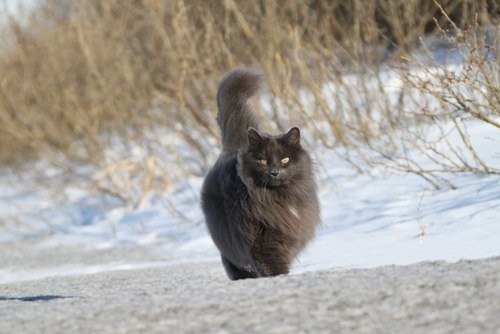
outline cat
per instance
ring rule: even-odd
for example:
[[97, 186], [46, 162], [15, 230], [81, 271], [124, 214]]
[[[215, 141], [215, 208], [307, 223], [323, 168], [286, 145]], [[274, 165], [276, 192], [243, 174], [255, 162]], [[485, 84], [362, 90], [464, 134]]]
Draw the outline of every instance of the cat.
[[260, 131], [256, 117], [247, 99], [257, 94], [263, 83], [264, 75], [258, 71], [241, 68], [237, 68], [228, 72], [220, 82], [216, 98], [218, 110], [217, 121], [221, 130], [222, 150], [215, 164], [205, 177], [201, 194], [201, 202], [208, 230], [221, 255], [222, 264], [230, 280], [275, 276], [289, 273], [290, 267], [300, 252], [313, 237], [316, 228], [320, 222], [320, 211], [312, 162], [309, 154], [301, 145], [299, 128], [293, 127], [287, 132], [274, 136]]

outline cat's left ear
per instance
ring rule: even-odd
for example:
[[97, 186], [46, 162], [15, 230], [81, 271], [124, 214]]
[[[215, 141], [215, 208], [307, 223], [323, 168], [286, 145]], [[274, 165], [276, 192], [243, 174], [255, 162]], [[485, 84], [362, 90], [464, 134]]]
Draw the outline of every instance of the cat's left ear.
[[289, 143], [295, 146], [301, 145], [300, 144], [300, 132], [299, 128], [295, 127], [294, 127], [288, 131], [285, 136], [285, 140]]
[[250, 146], [257, 146], [261, 143], [263, 139], [259, 132], [254, 128], [252, 127], [251, 126], [248, 130], [248, 138]]

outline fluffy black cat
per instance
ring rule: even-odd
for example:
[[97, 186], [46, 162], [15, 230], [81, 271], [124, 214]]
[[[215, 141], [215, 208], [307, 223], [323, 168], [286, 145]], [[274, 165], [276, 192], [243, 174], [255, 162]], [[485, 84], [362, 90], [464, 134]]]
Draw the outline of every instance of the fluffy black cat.
[[202, 190], [202, 205], [208, 229], [214, 242], [221, 254], [222, 262], [228, 276], [231, 280], [272, 276], [288, 273], [290, 266], [299, 253], [314, 236], [314, 232], [320, 221], [319, 208], [312, 165], [310, 155], [301, 147], [299, 130], [296, 126], [286, 133], [274, 136], [259, 131], [256, 118], [247, 100], [258, 92], [264, 76], [259, 72], [241, 68], [236, 68], [225, 75], [220, 84], [217, 95], [218, 114], [217, 119], [222, 135], [222, 151], [217, 161], [206, 177]]

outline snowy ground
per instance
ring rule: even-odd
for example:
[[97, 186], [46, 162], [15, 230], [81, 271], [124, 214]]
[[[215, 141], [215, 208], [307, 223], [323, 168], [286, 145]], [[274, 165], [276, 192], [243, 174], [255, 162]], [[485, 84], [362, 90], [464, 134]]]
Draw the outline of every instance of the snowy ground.
[[[400, 174], [388, 173], [382, 169], [373, 169], [371, 175], [356, 173], [352, 167], [331, 150], [319, 149], [313, 153], [319, 164], [318, 173], [323, 222], [315, 240], [299, 260], [292, 272], [296, 273], [335, 268], [365, 268], [393, 264], [409, 264], [427, 260], [457, 261], [461, 259], [476, 259], [500, 255], [500, 177], [466, 174], [446, 176], [458, 189], [433, 190], [429, 183], [414, 174]], [[0, 283], [34, 279], [59, 275], [92, 273], [113, 270], [165, 266], [171, 264], [213, 261], [218, 259], [218, 254], [205, 229], [197, 196], [202, 182], [201, 178], [189, 178], [184, 189], [172, 195], [172, 202], [176, 204], [188, 221], [171, 214], [159, 200], [152, 199], [140, 209], [123, 206], [115, 200], [72, 186], [63, 189], [65, 197], [59, 197], [45, 187], [37, 188], [27, 182], [13, 182], [13, 176], [5, 171], [0, 178]], [[500, 167], [500, 130], [477, 122], [468, 124], [471, 136], [483, 158], [492, 166]]]
[[0, 285], [0, 313], [2, 317], [1, 333], [270, 333], [500, 333], [500, 257], [455, 263], [425, 262], [409, 266], [389, 266], [367, 269], [349, 269], [314, 272], [254, 280], [228, 281], [221, 267], [213, 263], [183, 264], [159, 268], [108, 271], [96, 274], [53, 277], [25, 282], [16, 282]]

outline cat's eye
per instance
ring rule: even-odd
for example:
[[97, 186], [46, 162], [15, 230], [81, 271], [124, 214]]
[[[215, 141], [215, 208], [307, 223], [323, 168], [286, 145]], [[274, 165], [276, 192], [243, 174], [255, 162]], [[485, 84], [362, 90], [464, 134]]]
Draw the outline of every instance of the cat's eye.
[[287, 164], [290, 160], [290, 158], [288, 157], [284, 157], [286, 158], [281, 159], [281, 163], [283, 164]]
[[265, 159], [259, 159], [258, 162], [260, 164], [263, 166], [266, 166], [267, 164], [267, 160]]

